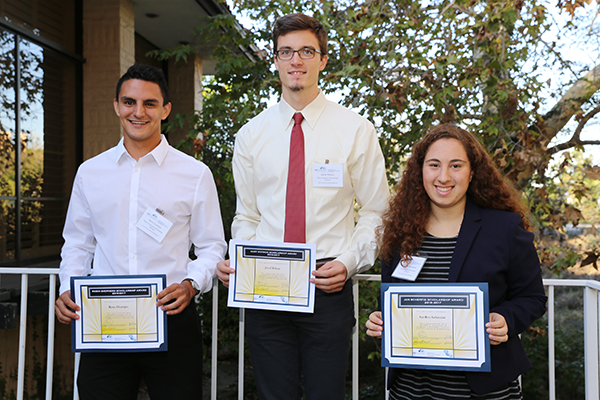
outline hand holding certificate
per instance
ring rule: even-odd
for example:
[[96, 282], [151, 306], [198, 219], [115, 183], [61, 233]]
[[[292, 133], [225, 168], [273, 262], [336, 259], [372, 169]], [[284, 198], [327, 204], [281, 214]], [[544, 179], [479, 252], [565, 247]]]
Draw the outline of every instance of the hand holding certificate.
[[72, 352], [104, 351], [167, 351], [166, 322], [166, 313], [156, 306], [157, 294], [165, 287], [166, 275], [140, 275], [138, 276], [105, 276], [71, 277], [71, 292], [74, 302], [80, 306], [79, 318], [72, 322]]
[[236, 272], [230, 275], [229, 287], [228, 306], [233, 307], [289, 311], [312, 313], [314, 308], [314, 295], [315, 289], [310, 280], [316, 264], [315, 257], [316, 247], [312, 244], [278, 243], [232, 240], [230, 244], [230, 254], [231, 266]]

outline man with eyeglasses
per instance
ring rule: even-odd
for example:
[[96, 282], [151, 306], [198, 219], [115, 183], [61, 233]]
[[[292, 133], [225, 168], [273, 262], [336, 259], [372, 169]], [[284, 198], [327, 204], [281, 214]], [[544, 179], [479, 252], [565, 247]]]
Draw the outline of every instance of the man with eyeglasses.
[[[273, 32], [274, 62], [282, 83], [282, 96], [280, 102], [249, 121], [237, 135], [233, 160], [233, 169], [237, 198], [237, 210], [232, 226], [232, 236], [237, 239], [277, 242], [315, 243], [317, 251], [317, 268], [311, 281], [316, 285], [315, 308], [313, 314], [246, 309], [246, 335], [260, 399], [300, 400], [304, 389], [306, 399], [345, 399], [345, 381], [352, 328], [355, 324], [350, 277], [369, 268], [375, 260], [377, 249], [375, 232], [388, 201], [389, 193], [383, 157], [373, 125], [358, 114], [326, 99], [318, 86], [319, 72], [325, 68], [327, 61], [327, 34], [319, 21], [302, 14], [291, 14], [276, 20]], [[227, 260], [218, 264], [217, 275], [226, 287], [229, 283], [229, 274], [234, 273]], [[328, 179], [319, 176], [319, 170], [324, 166], [334, 173]], [[359, 208], [355, 219], [355, 202]]]

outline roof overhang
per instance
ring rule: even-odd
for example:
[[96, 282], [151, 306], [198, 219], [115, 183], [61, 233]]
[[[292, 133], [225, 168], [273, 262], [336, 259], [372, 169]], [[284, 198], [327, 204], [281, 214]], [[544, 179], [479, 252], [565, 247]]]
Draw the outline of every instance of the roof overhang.
[[[166, 49], [173, 48], [181, 44], [189, 44], [195, 47], [204, 61], [204, 74], [211, 74], [214, 66], [207, 54], [208, 43], [199, 43], [199, 39], [193, 34], [194, 29], [201, 24], [203, 19], [220, 14], [232, 14], [225, 2], [205, 0], [133, 0], [135, 11], [135, 31], [160, 49]], [[253, 51], [246, 49], [239, 49], [251, 60]]]

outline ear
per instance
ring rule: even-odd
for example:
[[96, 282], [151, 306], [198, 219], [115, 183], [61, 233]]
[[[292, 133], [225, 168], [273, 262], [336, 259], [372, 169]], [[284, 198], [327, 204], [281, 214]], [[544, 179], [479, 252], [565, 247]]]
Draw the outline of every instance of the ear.
[[171, 102], [170, 102], [163, 106], [163, 115], [161, 119], [161, 120], [165, 120], [169, 115], [171, 111], [172, 107], [172, 106]]
[[118, 101], [116, 98], [113, 100], [113, 104], [116, 115], [120, 117], [119, 106]]
[[279, 68], [277, 56], [276, 55], [272, 58], [274, 58], [274, 64], [277, 71], [279, 71]]
[[328, 57], [327, 55], [323, 55], [321, 58], [319, 67], [319, 71], [322, 71], [325, 67], [327, 63], [328, 59]]

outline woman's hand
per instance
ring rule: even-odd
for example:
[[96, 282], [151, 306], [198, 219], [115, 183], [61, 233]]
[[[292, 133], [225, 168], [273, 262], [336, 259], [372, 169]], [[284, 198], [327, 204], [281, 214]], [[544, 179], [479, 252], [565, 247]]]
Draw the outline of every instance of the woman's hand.
[[370, 314], [369, 319], [366, 323], [367, 331], [366, 330], [367, 335], [375, 337], [381, 337], [383, 329], [383, 324], [382, 315], [380, 311], [376, 311]]
[[486, 330], [489, 335], [491, 345], [497, 345], [504, 342], [508, 341], [508, 327], [505, 318], [501, 314], [495, 313], [490, 313], [489, 317], [489, 321], [486, 325]]

